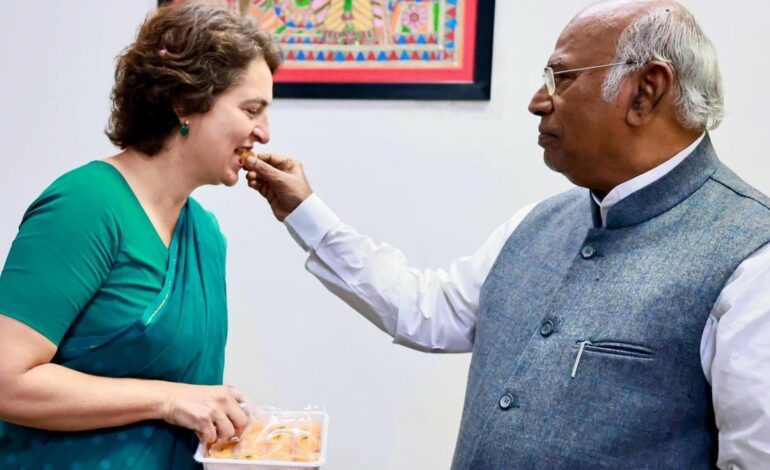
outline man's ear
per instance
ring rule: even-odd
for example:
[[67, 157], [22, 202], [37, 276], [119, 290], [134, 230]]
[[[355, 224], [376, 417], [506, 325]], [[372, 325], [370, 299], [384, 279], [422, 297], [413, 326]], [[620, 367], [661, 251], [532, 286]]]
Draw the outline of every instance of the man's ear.
[[627, 122], [630, 126], [637, 127], [645, 125], [661, 113], [665, 109], [668, 102], [673, 95], [674, 77], [673, 69], [666, 62], [654, 61], [645, 65], [636, 75], [635, 92], [627, 112]]

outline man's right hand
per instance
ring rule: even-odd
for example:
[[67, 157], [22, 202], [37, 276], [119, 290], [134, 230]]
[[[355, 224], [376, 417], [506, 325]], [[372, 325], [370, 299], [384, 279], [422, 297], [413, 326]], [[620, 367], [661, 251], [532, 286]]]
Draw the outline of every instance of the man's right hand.
[[312, 190], [306, 177], [301, 162], [287, 157], [273, 154], [261, 154], [256, 157], [249, 157], [243, 167], [248, 171], [247, 178], [249, 186], [257, 190], [268, 201], [275, 216], [279, 221], [283, 221], [296, 207], [312, 194]]

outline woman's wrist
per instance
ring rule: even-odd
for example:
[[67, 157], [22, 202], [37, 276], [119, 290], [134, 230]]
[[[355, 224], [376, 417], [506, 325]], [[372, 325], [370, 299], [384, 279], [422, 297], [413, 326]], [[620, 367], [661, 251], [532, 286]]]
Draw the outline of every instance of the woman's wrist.
[[145, 389], [147, 394], [146, 404], [146, 409], [142, 410], [142, 414], [146, 414], [146, 419], [161, 420], [166, 421], [172, 410], [173, 404], [171, 398], [171, 389], [175, 384], [169, 382], [154, 380], [142, 380], [139, 386]]

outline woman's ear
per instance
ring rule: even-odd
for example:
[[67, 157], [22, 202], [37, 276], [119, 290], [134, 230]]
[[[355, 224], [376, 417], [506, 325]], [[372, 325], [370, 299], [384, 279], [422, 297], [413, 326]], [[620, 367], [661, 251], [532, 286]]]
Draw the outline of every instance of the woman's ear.
[[177, 105], [173, 105], [173, 109], [174, 113], [176, 116], [178, 121], [181, 122], [185, 120], [185, 119], [188, 115], [183, 108]]
[[654, 61], [647, 64], [638, 72], [633, 96], [627, 114], [627, 122], [630, 126], [637, 127], [643, 126], [651, 121], [666, 109], [673, 96], [674, 76], [673, 69], [666, 62]]

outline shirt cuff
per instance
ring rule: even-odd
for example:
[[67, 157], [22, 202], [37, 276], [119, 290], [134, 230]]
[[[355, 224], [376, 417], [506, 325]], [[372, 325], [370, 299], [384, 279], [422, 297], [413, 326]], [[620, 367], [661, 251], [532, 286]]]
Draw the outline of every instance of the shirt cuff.
[[292, 236], [299, 245], [306, 251], [311, 250], [315, 251], [327, 233], [340, 223], [339, 218], [314, 192], [308, 197], [284, 219], [284, 223]]

